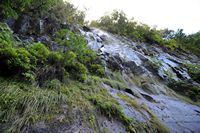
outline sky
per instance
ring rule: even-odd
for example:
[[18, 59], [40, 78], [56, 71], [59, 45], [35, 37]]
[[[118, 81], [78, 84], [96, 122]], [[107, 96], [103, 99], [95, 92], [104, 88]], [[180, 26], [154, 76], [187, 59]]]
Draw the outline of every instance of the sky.
[[200, 0], [67, 0], [69, 1], [77, 7], [82, 10], [87, 9], [86, 15], [87, 13], [86, 20], [90, 21], [99, 19], [103, 15], [111, 13], [115, 9], [124, 11], [128, 18], [134, 18], [134, 20], [147, 24], [153, 27], [162, 28], [166, 28], [171, 29], [176, 31], [179, 27], [180, 28], [184, 29], [184, 32], [189, 34], [190, 33], [194, 33], [200, 31]]

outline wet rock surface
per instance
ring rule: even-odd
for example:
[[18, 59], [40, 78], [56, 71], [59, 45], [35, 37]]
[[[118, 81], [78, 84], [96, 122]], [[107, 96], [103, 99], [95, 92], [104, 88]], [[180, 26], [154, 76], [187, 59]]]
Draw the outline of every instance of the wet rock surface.
[[[185, 132], [191, 133], [195, 132], [196, 133], [200, 132], [200, 107], [195, 105], [189, 104], [174, 96], [175, 92], [168, 87], [165, 82], [168, 78], [178, 81], [191, 80], [186, 68], [182, 67], [186, 63], [199, 63], [198, 57], [192, 55], [188, 56], [184, 53], [179, 55], [166, 53], [162, 48], [155, 45], [142, 44], [133, 42], [128, 39], [116, 35], [110, 34], [101, 30], [93, 29], [87, 32], [81, 31], [86, 38], [89, 47], [94, 50], [98, 52], [102, 59], [106, 62], [106, 66], [112, 70], [116, 70], [121, 71], [125, 74], [124, 78], [130, 88], [123, 90], [118, 90], [107, 85], [104, 85], [104, 88], [106, 88], [112, 97], [116, 98], [118, 102], [123, 108], [125, 114], [129, 117], [135, 120], [140, 123], [144, 122], [148, 122], [150, 120], [150, 116], [146, 110], [141, 112], [127, 104], [127, 102], [120, 98], [118, 95], [120, 93], [127, 96], [133, 98], [131, 99], [136, 100], [139, 105], [143, 104], [148, 107], [157, 118], [167, 127], [172, 131], [170, 132], [176, 132], [180, 133]], [[133, 82], [129, 82], [128, 78], [132, 78]], [[128, 74], [135, 75], [132, 77]]]
[[186, 132], [200, 132], [199, 123], [200, 125], [200, 117], [199, 113], [195, 112], [195, 110], [199, 110], [200, 108], [197, 106], [188, 104], [183, 102], [178, 99], [166, 96], [160, 95], [156, 96], [152, 96], [157, 103], [153, 103], [149, 101], [145, 101], [145, 104], [155, 113], [157, 117], [165, 123], [167, 127], [169, 127], [172, 131], [173, 132], [181, 132], [179, 133]]

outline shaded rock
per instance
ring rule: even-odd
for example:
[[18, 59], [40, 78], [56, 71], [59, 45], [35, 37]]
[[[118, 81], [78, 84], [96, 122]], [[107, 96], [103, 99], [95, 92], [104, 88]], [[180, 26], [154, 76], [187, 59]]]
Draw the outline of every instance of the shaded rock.
[[146, 71], [142, 68], [144, 67], [139, 66], [138, 67], [134, 61], [129, 61], [127, 62], [123, 62], [123, 65], [133, 73], [136, 74], [142, 74]]
[[154, 98], [149, 95], [141, 93], [142, 96], [147, 100], [151, 102], [157, 102], [153, 99]]
[[59, 48], [59, 44], [55, 42], [52, 41], [51, 44], [51, 50], [54, 51], [55, 51]]
[[122, 61], [119, 56], [114, 56], [116, 57], [110, 57], [107, 62], [108, 68], [109, 68], [115, 71], [117, 70], [121, 70], [122, 71], [123, 70], [123, 66], [121, 64]]
[[174, 67], [172, 67], [173, 72], [176, 73], [176, 74], [179, 79], [184, 80], [191, 79], [191, 78], [187, 72], [186, 68], [185, 70], [180, 68]]
[[43, 35], [45, 36], [38, 37], [37, 40], [37, 41], [42, 43], [48, 45], [52, 42], [51, 38], [47, 35]]
[[152, 83], [143, 83], [142, 85], [142, 89], [146, 92], [150, 93], [151, 94], [159, 94], [161, 89], [159, 88], [160, 87]]
[[132, 90], [127, 88], [124, 90], [124, 91], [134, 96], [135, 96]]
[[31, 20], [30, 16], [27, 15], [29, 14], [21, 14], [17, 20], [14, 27], [14, 31], [17, 33], [22, 34], [27, 34], [30, 27], [30, 18]]
[[84, 31], [89, 32], [92, 30], [88, 27], [86, 26], [84, 26], [82, 27]]
[[23, 41], [28, 44], [33, 43], [34, 42], [34, 38], [33, 37], [29, 37], [31, 38], [28, 38], [24, 40]]
[[5, 20], [5, 22], [12, 30], [14, 27], [15, 22], [16, 24], [16, 19], [12, 18], [8, 18], [10, 19]]

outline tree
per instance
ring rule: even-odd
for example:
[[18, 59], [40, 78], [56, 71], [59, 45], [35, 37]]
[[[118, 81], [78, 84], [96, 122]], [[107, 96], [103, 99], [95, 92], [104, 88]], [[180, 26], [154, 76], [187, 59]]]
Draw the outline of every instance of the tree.
[[1, 0], [0, 7], [0, 18], [16, 17], [18, 17], [16, 16], [26, 8], [28, 7], [26, 6], [29, 6], [32, 1], [33, 0]]
[[184, 43], [186, 41], [186, 37], [187, 37], [185, 33], [184, 34], [183, 29], [178, 29], [174, 36], [174, 39], [181, 43]]
[[0, 7], [0, 18], [5, 19], [11, 17], [18, 17], [19, 14], [25, 11], [30, 10], [39, 10], [37, 11], [45, 10], [49, 9], [51, 6], [55, 4], [56, 0], [1, 0]]

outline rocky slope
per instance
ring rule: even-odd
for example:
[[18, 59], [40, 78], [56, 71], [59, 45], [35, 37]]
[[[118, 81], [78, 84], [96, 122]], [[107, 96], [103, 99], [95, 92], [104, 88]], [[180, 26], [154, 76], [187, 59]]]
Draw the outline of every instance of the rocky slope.
[[[55, 51], [60, 48], [58, 43], [53, 40], [50, 35], [45, 34], [46, 32], [50, 33], [59, 29], [68, 29], [77, 33], [81, 33], [85, 38], [89, 47], [93, 50], [97, 52], [103, 63], [106, 73], [106, 77], [97, 77], [89, 75], [90, 79], [82, 83], [69, 80], [67, 84], [61, 85], [61, 88], [53, 90], [41, 90], [37, 88], [33, 91], [22, 90], [28, 86], [22, 87], [8, 83], [3, 83], [3, 89], [7, 85], [8, 91], [5, 90], [6, 93], [12, 93], [12, 86], [16, 91], [17, 96], [24, 94], [24, 98], [35, 100], [38, 106], [37, 98], [44, 100], [43, 104], [53, 99], [49, 99], [55, 93], [58, 98], [54, 98], [58, 101], [63, 96], [61, 107], [62, 112], [57, 111], [56, 118], [51, 121], [38, 121], [34, 123], [23, 125], [26, 121], [21, 121], [27, 116], [19, 114], [17, 121], [14, 121], [14, 125], [22, 124], [22, 130], [18, 129], [19, 132], [38, 132], [42, 133], [69, 132], [81, 132], [85, 133], [92, 132], [109, 132], [114, 133], [137, 132], [176, 132], [180, 133], [185, 132], [191, 132], [200, 133], [200, 108], [198, 104], [181, 95], [188, 86], [200, 86], [197, 82], [192, 79], [185, 64], [200, 64], [200, 58], [182, 51], [171, 52], [162, 47], [155, 44], [149, 44], [137, 42], [133, 42], [127, 38], [109, 33], [99, 29], [91, 29], [87, 27], [80, 28], [76, 26], [66, 24], [59, 27], [55, 27], [49, 31], [44, 32], [50, 24], [55, 25], [51, 23], [40, 23], [39, 18], [37, 21], [38, 23], [34, 25], [30, 23], [29, 18], [25, 15], [22, 22], [10, 26], [14, 31], [14, 36], [21, 39], [24, 44], [35, 42], [41, 42], [48, 47], [51, 51]], [[4, 132], [12, 123], [3, 123], [0, 127], [0, 132]], [[186, 86], [178, 86], [176, 83], [184, 84], [187, 80]], [[47, 99], [43, 97], [43, 94], [48, 94]], [[95, 80], [99, 84], [91, 85]], [[174, 88], [178, 88], [179, 93], [176, 92]], [[11, 19], [9, 23], [15, 23]], [[199, 97], [193, 94], [192, 97]], [[32, 112], [28, 108], [30, 112], [30, 117]], [[68, 38], [68, 34], [64, 39]], [[26, 93], [30, 95], [26, 97]]]
[[[105, 64], [105, 68], [108, 75], [111, 74], [111, 70], [114, 71], [119, 71], [119, 75], [121, 76], [121, 80], [127, 85], [127, 88], [121, 89], [111, 86], [105, 83], [103, 85], [108, 91], [118, 102], [123, 108], [124, 113], [129, 117], [134, 119], [136, 122], [141, 123], [150, 121], [152, 119], [152, 115], [160, 120], [167, 127], [173, 132], [200, 132], [200, 107], [198, 106], [187, 103], [182, 100], [179, 95], [166, 85], [166, 81], [170, 79], [174, 81], [178, 81], [191, 80], [186, 68], [182, 66], [186, 63], [200, 63], [199, 58], [193, 55], [188, 55], [187, 53], [181, 52], [181, 54], [172, 53], [168, 53], [161, 47], [154, 45], [133, 42], [126, 38], [108, 33], [104, 31], [97, 29], [94, 29], [86, 31], [81, 31], [84, 36], [86, 37], [89, 47], [97, 52], [98, 52]], [[131, 100], [135, 102], [135, 106], [131, 106]], [[122, 132], [117, 129], [117, 124], [115, 132]], [[195, 84], [199, 86], [199, 84], [194, 81], [191, 81]], [[126, 99], [126, 97], [130, 97], [130, 99]], [[153, 114], [149, 113], [153, 111]]]

